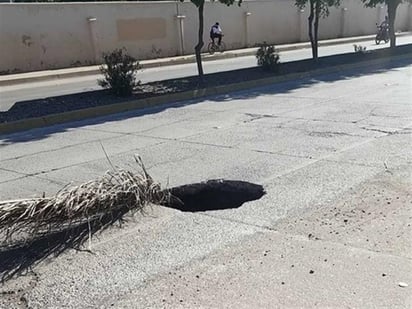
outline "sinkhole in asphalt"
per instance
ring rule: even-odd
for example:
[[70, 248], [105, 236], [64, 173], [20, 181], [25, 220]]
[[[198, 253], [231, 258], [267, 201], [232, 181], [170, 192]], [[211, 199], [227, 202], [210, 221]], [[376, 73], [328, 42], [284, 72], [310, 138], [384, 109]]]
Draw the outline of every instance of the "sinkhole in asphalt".
[[191, 212], [215, 210], [219, 210], [240, 207], [243, 203], [259, 199], [266, 193], [263, 186], [249, 182], [233, 180], [209, 180], [205, 182], [191, 184], [175, 187], [168, 189], [171, 194], [171, 199], [163, 205], [165, 206], [187, 212]]

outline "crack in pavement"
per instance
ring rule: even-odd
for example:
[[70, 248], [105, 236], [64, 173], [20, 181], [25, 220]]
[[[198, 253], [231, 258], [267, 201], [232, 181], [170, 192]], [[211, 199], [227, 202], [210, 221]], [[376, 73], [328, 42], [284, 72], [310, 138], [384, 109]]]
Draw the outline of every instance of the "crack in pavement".
[[[365, 127], [359, 127], [362, 129], [368, 131], [370, 131], [382, 133], [389, 135], [391, 135], [396, 134], [396, 130], [395, 132], [393, 131], [389, 131], [381, 129], [376, 129]], [[401, 131], [404, 129], [399, 129], [399, 131]]]
[[279, 116], [268, 114], [258, 114], [248, 113], [244, 113], [244, 115], [251, 117], [250, 119], [242, 121], [244, 122], [242, 123], [246, 123], [253, 122], [253, 121], [265, 118], [281, 118], [281, 116]]

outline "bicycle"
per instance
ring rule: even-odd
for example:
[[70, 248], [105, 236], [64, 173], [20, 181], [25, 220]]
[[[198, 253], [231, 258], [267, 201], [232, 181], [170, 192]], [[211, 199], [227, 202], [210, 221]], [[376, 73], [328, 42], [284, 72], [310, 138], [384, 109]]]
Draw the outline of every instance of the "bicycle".
[[216, 52], [220, 52], [222, 53], [226, 50], [226, 46], [224, 42], [222, 40], [220, 45], [219, 45], [213, 41], [211, 38], [207, 48], [210, 55], [212, 55]]

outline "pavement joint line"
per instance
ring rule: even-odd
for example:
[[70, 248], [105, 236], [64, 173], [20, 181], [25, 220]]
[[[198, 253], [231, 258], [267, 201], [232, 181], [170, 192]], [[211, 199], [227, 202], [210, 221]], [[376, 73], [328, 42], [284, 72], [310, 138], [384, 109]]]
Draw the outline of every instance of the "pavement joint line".
[[[345, 132], [331, 131], [325, 132], [327, 131], [310, 131], [296, 127], [286, 127], [281, 125], [285, 123], [281, 123], [271, 127], [271, 128], [291, 130], [308, 133], [327, 133], [339, 135], [345, 135], [355, 137], [369, 137], [363, 135], [347, 133]], [[276, 118], [280, 118], [291, 119], [284, 124], [292, 122], [294, 120], [307, 120], [303, 118], [293, 118], [291, 117], [277, 116], [274, 115], [270, 117]], [[245, 121], [241, 124], [245, 123], [249, 123], [255, 121], [257, 121], [264, 118], [269, 118], [264, 115], [261, 115], [265, 117], [254, 118], [249, 121]], [[328, 120], [321, 120], [323, 121], [317, 120], [308, 120], [306, 121], [312, 121], [325, 122]], [[360, 127], [360, 129], [364, 129], [364, 127]], [[391, 132], [390, 132], [392, 134], [396, 134]]]
[[5, 168], [0, 168], [2, 170], [9, 172], [15, 173], [23, 176], [24, 177], [29, 177], [34, 175], [35, 174], [26, 173], [18, 171]]
[[[107, 158], [105, 155], [104, 157], [90, 160], [64, 166], [56, 168], [52, 168], [52, 169], [31, 174], [26, 175], [35, 177], [42, 174], [47, 174], [51, 172], [58, 171], [69, 168], [80, 166], [82, 165], [100, 161]], [[140, 148], [137, 148], [138, 149], [130, 150], [114, 154], [112, 157], [115, 156], [119, 156], [124, 155], [130, 152], [131, 151], [138, 152]], [[172, 161], [167, 161], [170, 162], [178, 162], [187, 159], [187, 158], [197, 156], [195, 155], [191, 155], [191, 156], [180, 159], [182, 160]], [[162, 144], [164, 143], [162, 142], [149, 146], [151, 147]], [[60, 149], [54, 149], [56, 150], [52, 150], [52, 151], [56, 151]], [[21, 172], [15, 172], [17, 173], [24, 174]], [[49, 179], [47, 178], [46, 178], [44, 179]], [[142, 147], [141, 148], [145, 148], [143, 147]]]
[[[119, 132], [102, 131], [108, 133], [115, 133], [124, 136], [131, 135], [145, 137], [145, 138], [160, 139], [167, 141], [177, 141], [190, 144], [194, 144], [229, 149], [242, 149], [235, 146], [217, 145], [218, 144], [205, 143], [183, 140], [186, 138], [191, 137], [191, 136], [187, 136], [180, 139], [171, 138], [155, 137], [148, 135], [141, 134], [130, 133], [126, 134]], [[87, 144], [91, 142], [103, 141], [101, 139], [89, 141], [72, 145], [68, 145], [61, 148], [46, 151], [42, 151], [28, 155], [10, 158], [0, 161], [1, 162], [20, 159], [25, 157], [39, 154], [47, 152], [57, 151], [63, 149], [75, 147], [81, 145]], [[246, 149], [246, 150], [254, 152], [271, 154], [292, 157], [312, 159], [305, 156], [300, 156], [282, 153], [280, 152], [274, 152], [262, 150], [254, 149]], [[385, 132], [378, 130], [370, 130], [371, 131], [378, 131], [387, 134], [376, 138], [384, 137], [389, 135], [396, 134], [396, 132]], [[307, 131], [296, 128], [286, 128], [288, 129], [307, 132]], [[119, 137], [109, 137], [104, 139], [103, 140], [105, 141]], [[327, 160], [326, 161], [338, 163], [343, 161]], [[202, 133], [197, 133], [192, 136], [201, 135]], [[161, 142], [151, 146], [158, 145], [164, 143]], [[18, 172], [15, 172], [21, 174], [30, 176], [30, 175]], [[399, 130], [400, 131], [407, 129], [406, 127]], [[88, 128], [83, 130], [94, 130], [92, 129]], [[321, 120], [313, 120], [316, 121], [323, 121]], [[362, 127], [361, 129], [368, 130]], [[101, 131], [103, 130], [95, 130], [96, 131]], [[374, 165], [369, 167], [375, 167]], [[230, 126], [235, 127], [236, 125]], [[364, 136], [358, 136], [361, 137], [366, 137]], [[10, 172], [14, 171], [8, 170]]]
[[297, 158], [305, 158], [309, 159], [308, 157], [304, 156], [295, 155], [282, 153], [267, 151], [263, 150], [259, 150], [248, 148], [244, 148], [233, 146], [224, 145], [220, 145], [216, 144], [199, 142], [186, 140], [185, 139], [177, 140], [174, 139], [170, 141], [176, 141], [188, 144], [193, 144], [197, 145], [208, 146], [218, 148], [229, 149], [240, 150], [244, 150], [252, 152], [263, 153], [264, 153], [283, 156]]
[[[237, 224], [253, 227], [260, 229], [264, 232], [272, 233], [291, 238], [295, 241], [314, 242], [319, 242], [325, 244], [337, 245], [343, 247], [361, 251], [390, 257], [403, 258], [412, 261], [412, 257], [407, 257], [399, 255], [390, 254], [386, 252], [378, 251], [373, 250], [352, 245], [337, 241], [333, 241], [325, 239], [308, 239], [308, 237], [300, 234], [287, 233], [280, 231], [273, 227], [262, 225], [252, 223], [220, 216], [207, 213], [208, 212], [199, 212], [198, 215], [204, 216], [215, 219], [219, 221], [226, 221]], [[277, 221], [281, 219], [280, 217]]]
[[[360, 146], [364, 144], [366, 144], [374, 140], [376, 138], [372, 138], [361, 142], [353, 144], [347, 147], [344, 147], [335, 153], [323, 156], [316, 159], [310, 159], [313, 161], [310, 161], [301, 165], [291, 169], [286, 172], [279, 175], [275, 175], [268, 177], [263, 180], [262, 179], [262, 183], [267, 183], [273, 180], [295, 172], [307, 167], [318, 163], [319, 162], [323, 161], [327, 161], [327, 159], [336, 155], [337, 154], [342, 153], [348, 150], [353, 149]], [[353, 165], [351, 161], [351, 163], [338, 162], [337, 164], [342, 164]], [[373, 168], [375, 167], [371, 167], [369, 168]]]
[[[9, 170], [3, 169], [9, 172], [11, 172], [15, 173], [19, 175], [21, 175], [21, 177], [14, 178], [10, 180], [0, 181], [0, 184], [7, 183], [9, 183], [23, 179], [32, 177], [37, 178], [42, 178], [40, 177], [36, 177], [40, 174], [44, 174], [44, 172], [34, 173], [29, 173], [29, 174], [22, 172]], [[45, 179], [47, 178], [43, 178], [41, 179]]]
[[342, 160], [325, 159], [324, 161], [332, 163], [342, 163], [344, 164], [357, 166], [371, 168], [378, 168], [383, 166], [383, 164], [375, 163], [371, 164], [367, 164], [363, 163], [350, 161]]
[[[297, 155], [289, 154], [281, 152], [276, 152], [264, 150], [255, 149], [251, 148], [246, 148], [238, 147], [239, 144], [234, 146], [226, 145], [222, 145], [186, 140], [186, 138], [196, 136], [204, 133], [198, 133], [191, 136], [187, 136], [180, 139], [170, 138], [158, 137], [154, 137], [156, 138], [163, 139], [169, 141], [173, 141], [185, 143], [190, 144], [194, 144], [198, 145], [209, 146], [218, 148], [233, 149], [245, 150], [253, 152], [270, 154], [283, 156], [296, 158], [300, 158], [314, 160], [314, 159], [307, 156], [301, 155]], [[383, 136], [369, 138], [368, 136], [356, 135], [349, 135], [354, 137], [367, 138], [373, 140], [377, 138], [388, 136], [389, 135], [381, 135]], [[296, 128], [283, 128], [288, 129], [306, 132], [309, 132], [304, 130]], [[138, 136], [147, 137], [152, 137], [145, 135], [137, 134]], [[340, 152], [335, 153], [327, 156], [325, 158], [336, 154]], [[340, 161], [330, 161], [337, 163]], [[339, 150], [345, 151], [349, 149]], [[235, 127], [235, 125], [230, 127]], [[374, 166], [369, 166], [372, 167]]]
[[197, 142], [195, 141], [182, 140], [180, 141], [188, 144], [192, 144], [204, 146], [208, 146], [217, 148], [228, 149], [240, 149], [235, 146], [227, 145], [222, 145], [210, 143]]
[[376, 128], [377, 129], [372, 128], [368, 128], [364, 126], [359, 128], [363, 129], [361, 130], [376, 132], [384, 134], [386, 134], [382, 136], [386, 136], [396, 134], [396, 132], [402, 131], [404, 129], [400, 129], [396, 128], [397, 130], [395, 132], [389, 131], [384, 130]]
[[[226, 93], [236, 92], [277, 83], [308, 78], [335, 73], [344, 70], [359, 68], [366, 68], [376, 64], [382, 64], [381, 58], [358, 63], [354, 63], [329, 67], [303, 72], [271, 77], [234, 84], [198, 89], [185, 92], [154, 97], [95, 107], [55, 114], [48, 115], [36, 118], [30, 118], [22, 120], [10, 122], [0, 123], [0, 136], [4, 134], [8, 134], [40, 127], [51, 126], [64, 123], [101, 117], [120, 113], [133, 111], [150, 107], [168, 106], [170, 103], [177, 104], [182, 101], [193, 99], [207, 98]], [[410, 59], [410, 54], [407, 54], [389, 58], [392, 60], [401, 60], [406, 58]]]
[[[26, 173], [18, 171], [10, 170], [4, 168], [0, 168], [1, 169], [11, 172], [17, 173], [18, 174], [23, 175], [25, 176], [21, 178], [28, 177], [37, 177], [38, 175], [42, 175], [50, 173], [56, 171], [64, 170], [65, 169], [83, 165], [86, 164], [94, 162], [98, 162], [103, 159], [108, 159], [105, 157], [101, 157], [103, 158], [94, 159], [78, 163], [68, 165], [59, 167], [57, 168], [51, 168], [51, 169], [38, 172], [34, 173]], [[133, 150], [128, 150], [130, 151], [125, 151], [120, 153], [116, 153], [115, 156], [118, 156], [123, 155]], [[58, 149], [54, 149], [43, 152], [40, 153], [43, 153], [52, 152], [60, 150], [64, 148], [59, 148]], [[69, 145], [65, 147], [65, 148], [69, 148], [73, 145]], [[41, 152], [33, 154], [27, 155], [28, 156], [38, 154]], [[163, 144], [161, 143], [157, 143], [159, 144], [151, 145], [152, 146]], [[0, 162], [3, 162], [7, 160], [11, 160], [12, 159], [7, 159], [5, 160]], [[138, 151], [138, 149], [136, 149], [132, 151]], [[97, 140], [93, 142], [97, 142], [99, 140]], [[45, 178], [43, 179], [47, 179], [49, 178]]]
[[[57, 151], [71, 148], [79, 146], [88, 144], [93, 143], [110, 140], [111, 139], [115, 139], [119, 138], [119, 136], [115, 136], [113, 137], [101, 138], [93, 140], [86, 141], [74, 144], [66, 145], [59, 148], [44, 150], [28, 154], [26, 154], [19, 156], [9, 158], [2, 160], [0, 160], [0, 162], [5, 162], [13, 160], [17, 160], [28, 157], [41, 154], [49, 153]], [[124, 136], [126, 134], [119, 134], [120, 136]], [[110, 132], [106, 132], [104, 133], [108, 133]]]
[[51, 195], [53, 195], [53, 196], [58, 193], [58, 191], [59, 191], [65, 187], [69, 186], [67, 185], [72, 185], [75, 181], [65, 182], [61, 180], [52, 177], [46, 178], [48, 177], [42, 177], [39, 175], [33, 175], [33, 177], [39, 179], [61, 186], [61, 189]]
[[[0, 181], [0, 184], [9, 183], [15, 181], [17, 181], [28, 177], [24, 175], [23, 175], [20, 173], [12, 172], [18, 174], [19, 176], [19, 177], [11, 179]], [[9, 171], [7, 172], [11, 172], [13, 171]]]
[[[270, 154], [275, 155], [288, 157], [293, 158], [298, 158], [305, 159], [314, 160], [314, 158], [309, 157], [305, 155], [287, 154], [288, 153], [270, 151], [266, 150], [252, 149], [249, 150], [255, 152], [259, 153]], [[241, 149], [243, 148], [238, 148]]]
[[[298, 156], [290, 154], [273, 152], [251, 149], [245, 149], [244, 150], [253, 152], [264, 153], [289, 157], [307, 159], [311, 161], [295, 168], [290, 169], [285, 172], [268, 178], [262, 179], [262, 183], [265, 183], [273, 179], [281, 178], [282, 177], [323, 160], [328, 157], [333, 156], [333, 154], [323, 157], [317, 159], [313, 158], [309, 158], [306, 156]], [[95, 159], [51, 169], [34, 173], [27, 173], [0, 168], [10, 172], [13, 172], [24, 176], [19, 178], [34, 177], [41, 178], [47, 180], [51, 180], [46, 177], [39, 177], [39, 175], [43, 175], [48, 174], [54, 171], [59, 171], [70, 168], [94, 162], [98, 162], [103, 159], [103, 157], [99, 159]], [[232, 146], [218, 145], [198, 142], [163, 138], [167, 141], [171, 141], [208, 146], [219, 148], [228, 149], [243, 149], [236, 147]], [[59, 151], [64, 148], [59, 148], [43, 152], [41, 153]], [[123, 155], [131, 151], [130, 150], [124, 152], [114, 154], [117, 156]], [[64, 147], [65, 148], [70, 148], [77, 145], [68, 145]], [[164, 143], [161, 142], [150, 147], [154, 146]], [[340, 162], [330, 161], [336, 163], [344, 163], [346, 162]], [[90, 142], [85, 142], [80, 144], [86, 144]], [[149, 136], [141, 135], [144, 137], [151, 137]], [[348, 164], [353, 165], [352, 163], [346, 163]], [[138, 149], [134, 150], [138, 152]], [[108, 138], [113, 139], [114, 137]], [[11, 159], [5, 159], [8, 160], [13, 160]], [[32, 154], [27, 156], [34, 155]], [[154, 166], [150, 167], [153, 168]]]
[[186, 120], [176, 120], [178, 121], [173, 121], [169, 123], [165, 124], [163, 124], [146, 129], [145, 129], [141, 131], [135, 133], [143, 133], [147, 132], [164, 127], [170, 126], [171, 125], [178, 124]]
[[[302, 120], [314, 122], [329, 122], [333, 123], [350, 124], [357, 124], [358, 121], [344, 120], [325, 119], [310, 118], [296, 117], [298, 118], [288, 116], [284, 116], [282, 113], [281, 117], [293, 120]], [[286, 112], [284, 113], [288, 113], [290, 112]], [[367, 119], [366, 117], [365, 119]]]

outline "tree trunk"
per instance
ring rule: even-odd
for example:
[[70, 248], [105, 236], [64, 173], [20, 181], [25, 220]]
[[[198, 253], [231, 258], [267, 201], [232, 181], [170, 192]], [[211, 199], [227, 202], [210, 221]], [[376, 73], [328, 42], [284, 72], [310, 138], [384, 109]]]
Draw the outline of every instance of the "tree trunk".
[[204, 18], [203, 14], [204, 10], [204, 1], [202, 1], [198, 8], [199, 27], [198, 32], [198, 43], [195, 47], [195, 52], [198, 71], [198, 72], [200, 80], [202, 82], [204, 73], [203, 72], [201, 54], [201, 50], [204, 44], [203, 40], [204, 22]]
[[316, 1], [315, 13], [314, 30], [314, 38], [315, 52], [313, 57], [315, 61], [318, 61], [318, 37], [319, 21], [321, 10], [320, 4], [321, 6], [320, 0]]
[[388, 11], [389, 27], [390, 48], [394, 48], [396, 45], [395, 26], [395, 22], [396, 12], [397, 8], [401, 1], [397, 0], [390, 0], [385, 2], [387, 2]]
[[316, 0], [310, 0], [310, 14], [308, 18], [308, 26], [309, 36], [311, 44], [313, 59], [315, 59], [315, 57], [317, 54], [313, 33], [313, 29], [314, 11], [314, 1]]

